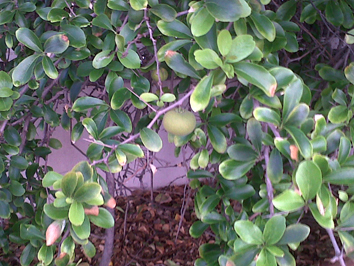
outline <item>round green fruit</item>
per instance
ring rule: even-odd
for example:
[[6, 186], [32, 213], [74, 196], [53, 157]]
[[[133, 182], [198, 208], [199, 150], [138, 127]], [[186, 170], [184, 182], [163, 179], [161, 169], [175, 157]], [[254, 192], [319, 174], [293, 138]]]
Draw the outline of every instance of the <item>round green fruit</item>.
[[164, 116], [163, 121], [163, 125], [166, 131], [174, 135], [181, 136], [187, 135], [191, 133], [195, 129], [196, 125], [196, 120], [195, 115], [191, 112], [181, 108], [176, 108], [172, 110], [167, 112]]
[[[168, 73], [166, 69], [161, 67], [160, 66], [159, 70], [161, 81], [165, 81], [168, 77]], [[157, 69], [155, 69], [151, 71], [151, 76], [154, 81], [158, 81]]]

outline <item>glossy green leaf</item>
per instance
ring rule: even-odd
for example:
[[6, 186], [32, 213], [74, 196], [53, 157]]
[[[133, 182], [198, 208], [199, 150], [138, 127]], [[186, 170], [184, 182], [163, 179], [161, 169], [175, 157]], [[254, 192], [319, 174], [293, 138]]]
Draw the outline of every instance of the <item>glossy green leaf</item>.
[[195, 59], [199, 64], [208, 69], [214, 69], [222, 65], [222, 62], [220, 58], [215, 51], [214, 51], [210, 49], [205, 49], [201, 50], [194, 51]]
[[346, 78], [353, 84], [354, 84], [354, 62], [352, 62], [345, 68], [344, 73]]
[[323, 65], [319, 71], [319, 75], [325, 80], [330, 81], [337, 81], [345, 78], [342, 71], [340, 70], [335, 69], [327, 65], [324, 65], [324, 67]]
[[198, 74], [194, 68], [184, 59], [182, 55], [176, 52], [169, 50], [165, 52], [165, 60], [168, 66], [173, 70], [179, 73], [189, 76], [193, 78], [200, 79], [199, 75]]
[[148, 128], [143, 128], [140, 132], [140, 136], [143, 143], [145, 147], [149, 150], [154, 152], [158, 152], [160, 151], [162, 147], [162, 143], [161, 139], [158, 134], [154, 131]]
[[9, 188], [8, 188], [9, 190], [12, 194], [13, 195], [17, 197], [19, 197], [23, 196], [26, 191], [23, 186], [23, 185], [19, 183], [19, 182], [15, 180], [11, 180]]
[[280, 182], [281, 178], [282, 180], [283, 172], [283, 163], [282, 158], [279, 151], [277, 149], [273, 149], [271, 153], [270, 154], [269, 161], [266, 167], [267, 171], [267, 175], [271, 182], [275, 184]]
[[73, 224], [72, 227], [77, 236], [81, 239], [87, 239], [90, 235], [91, 231], [90, 222], [87, 216], [85, 216], [84, 221], [80, 226], [77, 226]]
[[129, 117], [124, 111], [120, 110], [110, 110], [110, 116], [113, 121], [120, 127], [124, 129], [124, 131], [129, 133], [130, 132], [132, 131], [132, 123]]
[[264, 240], [267, 245], [273, 245], [277, 243], [283, 236], [286, 229], [286, 221], [284, 217], [279, 215], [280, 216], [274, 216], [267, 221], [264, 228], [263, 234]]
[[269, 70], [270, 74], [274, 76], [276, 80], [279, 89], [287, 86], [291, 83], [295, 76], [293, 72], [289, 69], [284, 67], [277, 66], [277, 67], [272, 68]]
[[214, 18], [209, 12], [206, 8], [203, 7], [196, 11], [195, 10], [195, 14], [193, 17], [191, 21], [191, 31], [194, 36], [198, 37], [204, 35], [210, 30], [214, 23]]
[[289, 113], [289, 115], [286, 120], [283, 121], [284, 125], [299, 126], [307, 119], [309, 113], [309, 109], [308, 105], [302, 103], [298, 105]]
[[320, 169], [314, 162], [310, 161], [304, 161], [300, 163], [295, 176], [296, 182], [304, 199], [307, 201], [312, 199], [315, 197], [319, 190], [322, 183], [322, 174]]
[[235, 222], [234, 227], [234, 228], [236, 232], [245, 243], [255, 245], [262, 245], [264, 242], [263, 236], [261, 231], [258, 226], [257, 226], [250, 221], [240, 220]]
[[191, 42], [190, 40], [176, 40], [171, 42], [170, 42], [166, 44], [159, 49], [157, 54], [158, 58], [159, 61], [161, 62], [165, 61], [165, 55], [167, 51], [175, 51], [182, 47]]
[[20, 135], [16, 129], [14, 127], [10, 126], [11, 127], [6, 128], [3, 135], [5, 139], [6, 142], [11, 145], [16, 146], [20, 146], [22, 139]]
[[44, 243], [40, 249], [39, 248], [38, 254], [37, 256], [39, 261], [41, 261], [44, 265], [48, 265], [52, 262], [53, 258], [53, 255], [54, 251], [52, 246], [46, 246]]
[[66, 35], [62, 34], [57, 34], [48, 38], [44, 44], [44, 52], [48, 54], [49, 53], [54, 54], [58, 54], [62, 53], [68, 48], [69, 44], [69, 39]]
[[277, 244], [280, 245], [284, 245], [292, 243], [298, 243], [303, 241], [306, 239], [310, 232], [310, 230], [309, 226], [299, 223], [295, 224], [292, 224], [287, 227], [282, 237]]
[[[12, 77], [13, 83], [17, 87], [26, 83], [32, 78], [33, 74], [34, 68], [40, 57], [39, 55], [35, 54], [32, 55], [27, 57], [17, 65], [12, 73]], [[6, 100], [1, 99], [1, 100], [6, 101]]]
[[175, 20], [171, 22], [168, 22], [161, 20], [157, 22], [157, 26], [161, 33], [167, 36], [188, 39], [192, 38], [192, 35], [190, 29], [182, 22], [178, 20]]
[[258, 108], [254, 109], [253, 114], [255, 118], [256, 119], [261, 122], [265, 122], [275, 124], [273, 125], [279, 126], [280, 124], [281, 118], [280, 120], [280, 115], [271, 109], [270, 108], [262, 107], [256, 107]]
[[233, 113], [220, 113], [222, 114], [217, 114], [210, 117], [208, 121], [209, 126], [210, 125], [213, 125], [218, 127], [222, 127], [234, 122], [240, 122], [242, 121], [240, 117], [237, 115]]
[[114, 53], [112, 51], [108, 50], [104, 50], [98, 53], [97, 53], [93, 60], [92, 64], [94, 68], [98, 69], [106, 67], [107, 65], [111, 63], [114, 57]]
[[83, 251], [85, 255], [86, 256], [90, 258], [93, 258], [94, 257], [96, 253], [96, 249], [94, 244], [91, 244], [93, 243], [89, 241], [84, 245], [82, 246], [83, 250]]
[[338, 1], [329, 1], [325, 6], [325, 14], [326, 18], [329, 22], [335, 26], [341, 26], [344, 21], [344, 16], [342, 11], [339, 5]]
[[103, 101], [97, 98], [86, 96], [79, 98], [74, 102], [72, 109], [77, 112], [81, 112], [99, 106], [107, 106], [107, 104]]
[[44, 56], [42, 59], [42, 64], [44, 71], [48, 77], [52, 79], [56, 79], [58, 76], [58, 72], [52, 61], [48, 56]]
[[283, 109], [283, 120], [286, 120], [290, 113], [300, 102], [300, 100], [302, 96], [303, 91], [303, 87], [302, 83], [300, 79], [296, 78], [285, 88], [284, 98]]
[[81, 48], [86, 46], [86, 36], [84, 32], [80, 27], [74, 25], [66, 24], [68, 25], [63, 25], [61, 28], [62, 30], [69, 39], [70, 45], [73, 47], [77, 48]]
[[209, 226], [209, 224], [206, 224], [201, 221], [198, 220], [193, 223], [189, 230], [190, 235], [194, 238], [199, 238], [205, 231]]
[[244, 162], [240, 161], [237, 161], [230, 159], [222, 162], [219, 166], [219, 171], [220, 173], [225, 179], [230, 180], [234, 180], [238, 179], [242, 177], [254, 166], [255, 162], [256, 161], [248, 161]]
[[45, 204], [44, 207], [44, 211], [46, 215], [50, 218], [54, 220], [60, 220], [67, 219], [68, 217], [68, 213], [69, 209], [67, 208], [59, 208], [55, 207], [53, 203], [49, 204]]
[[333, 229], [334, 227], [333, 217], [329, 211], [327, 211], [323, 214], [321, 213], [315, 203], [310, 203], [309, 206], [311, 212], [316, 221], [318, 222], [320, 226], [324, 228], [328, 228]]
[[125, 67], [131, 69], [135, 69], [140, 68], [141, 61], [139, 56], [135, 51], [130, 49], [127, 54], [123, 53], [119, 51], [117, 53], [119, 60]]
[[215, 126], [211, 125], [209, 125], [208, 128], [208, 133], [210, 141], [214, 149], [219, 153], [223, 153], [226, 151], [227, 147], [227, 143], [225, 135], [222, 133], [220, 129]]
[[99, 138], [98, 137], [98, 131], [96, 123], [94, 122], [92, 118], [85, 118], [82, 122], [83, 125], [91, 136], [95, 139]]
[[216, 19], [220, 21], [227, 22], [231, 22], [236, 21], [241, 18], [249, 16], [251, 12], [251, 9], [247, 3], [243, 0], [206, 0], [205, 2], [208, 10], [212, 16]]
[[345, 122], [348, 118], [348, 110], [347, 106], [339, 105], [338, 106], [332, 107], [328, 115], [328, 118], [332, 123], [337, 124]]
[[0, 218], [6, 219], [10, 218], [10, 206], [8, 202], [3, 200], [0, 200]]
[[24, 157], [17, 155], [11, 157], [10, 165], [13, 167], [15, 167], [21, 170], [23, 170], [27, 169], [28, 165], [28, 162]]
[[250, 145], [242, 144], [235, 144], [229, 147], [228, 146], [227, 152], [231, 159], [238, 161], [247, 161], [256, 160], [258, 156], [258, 153], [254, 151], [254, 150]]
[[277, 17], [280, 21], [285, 20], [289, 21], [294, 15], [296, 11], [296, 4], [297, 4], [296, 0], [290, 0], [286, 2], [285, 2], [277, 9], [276, 13]]
[[273, 42], [275, 38], [276, 34], [275, 26], [274, 26], [272, 22], [267, 16], [260, 14], [254, 11], [250, 17], [259, 33], [270, 42]]
[[93, 183], [86, 183], [82, 185], [82, 186], [78, 188], [73, 196], [73, 199], [78, 202], [85, 202], [91, 199], [96, 197], [100, 194], [101, 190], [101, 186], [97, 183], [91, 182]]
[[210, 99], [211, 88], [213, 79], [213, 78], [212, 74], [207, 76], [203, 77], [198, 83], [193, 92], [190, 98], [190, 104], [193, 111], [196, 112], [201, 111], [207, 107], [209, 103]]
[[21, 254], [20, 261], [21, 265], [25, 266], [29, 266], [33, 260], [36, 256], [36, 251], [37, 251], [35, 247], [34, 247], [29, 243], [24, 249]]
[[260, 152], [262, 147], [262, 140], [263, 136], [262, 128], [260, 122], [253, 118], [252, 118], [248, 120], [247, 125], [247, 133], [251, 142], [254, 146], [257, 151]]
[[114, 220], [112, 216], [109, 212], [109, 211], [105, 209], [100, 207], [99, 210], [99, 214], [98, 216], [88, 215], [89, 218], [92, 223], [99, 227], [106, 228], [110, 228], [114, 226]]
[[130, 99], [131, 93], [128, 89], [124, 87], [125, 88], [120, 88], [115, 91], [111, 99], [111, 106], [113, 110], [116, 110], [121, 108], [125, 102], [126, 100]]
[[346, 167], [346, 168], [337, 169], [337, 170], [331, 172], [323, 177], [324, 182], [328, 182], [335, 185], [349, 185], [354, 184], [354, 181], [353, 168]]
[[39, 39], [35, 33], [29, 29], [27, 28], [19, 28], [16, 32], [16, 38], [17, 38], [19, 42], [23, 43], [25, 46], [34, 51], [39, 53], [43, 52], [43, 48], [41, 43]]
[[305, 205], [305, 203], [302, 197], [297, 193], [293, 190], [286, 190], [280, 194], [273, 199], [273, 203], [275, 207], [281, 211], [285, 211], [290, 212], [295, 211]]
[[15, 14], [14, 10], [12, 11], [8, 10], [4, 10], [4, 8], [0, 13], [0, 25], [2, 25], [8, 23], [12, 21]]
[[[262, 66], [251, 63], [245, 62], [239, 62], [234, 64], [234, 68], [236, 73], [238, 77], [242, 78], [251, 83], [255, 85], [265, 92], [266, 95], [270, 96], [274, 96], [275, 91], [277, 87], [277, 84], [275, 78], [263, 67]], [[262, 76], [262, 79], [257, 78]]]
[[250, 35], [241, 35], [236, 37], [236, 38], [232, 40], [231, 47], [229, 52], [226, 56], [226, 62], [229, 63], [235, 63], [240, 61], [244, 59], [250, 55], [254, 50], [256, 46], [252, 36]]
[[340, 142], [338, 154], [338, 162], [341, 164], [346, 163], [344, 162], [348, 159], [351, 149], [351, 145], [350, 140], [346, 137], [341, 137]]
[[92, 24], [95, 26], [109, 30], [113, 31], [113, 28], [111, 22], [107, 16], [106, 14], [100, 14], [92, 20]]
[[85, 217], [84, 209], [82, 203], [76, 201], [72, 201], [74, 202], [70, 205], [69, 212], [68, 216], [71, 223], [76, 226], [79, 226], [83, 224]]
[[159, 17], [163, 20], [167, 22], [172, 22], [176, 17], [177, 13], [175, 10], [175, 9], [168, 5], [164, 4], [157, 4], [150, 8], [150, 12]]
[[293, 126], [288, 126], [284, 129], [286, 129], [289, 134], [290, 134], [297, 145], [298, 148], [303, 157], [307, 159], [312, 157], [313, 153], [313, 148], [311, 144], [311, 143], [307, 137], [302, 131], [297, 128]]
[[61, 8], [51, 8], [48, 13], [47, 15], [47, 19], [51, 22], [53, 23], [62, 21], [64, 19], [68, 18], [69, 15], [68, 12], [67, 12]]

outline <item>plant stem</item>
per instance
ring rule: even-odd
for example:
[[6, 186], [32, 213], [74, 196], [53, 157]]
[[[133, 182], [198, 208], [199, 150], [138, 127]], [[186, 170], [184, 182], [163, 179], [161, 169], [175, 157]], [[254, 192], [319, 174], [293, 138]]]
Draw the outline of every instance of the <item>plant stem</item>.
[[[272, 202], [273, 200], [273, 187], [271, 181], [268, 176], [266, 172], [265, 174], [265, 177], [267, 192], [269, 204], [270, 217], [272, 217], [274, 214], [274, 207]], [[269, 161], [269, 146], [266, 146], [264, 151], [264, 155], [266, 168], [267, 168]]]
[[343, 254], [340, 249], [334, 236], [333, 230], [328, 228], [326, 228], [326, 230], [329, 236], [333, 246], [335, 252], [335, 256], [331, 259], [332, 263], [339, 261], [340, 265], [342, 266], [346, 266], [346, 264], [343, 258]]

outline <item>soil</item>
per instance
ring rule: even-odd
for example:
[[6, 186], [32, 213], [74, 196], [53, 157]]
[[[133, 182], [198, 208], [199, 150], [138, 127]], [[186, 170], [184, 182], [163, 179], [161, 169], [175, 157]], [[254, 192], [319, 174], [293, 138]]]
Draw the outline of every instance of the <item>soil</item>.
[[[151, 191], [136, 191], [131, 197], [117, 197], [114, 251], [110, 266], [174, 266], [178, 265], [183, 266], [193, 265], [195, 260], [199, 257], [198, 249], [201, 244], [214, 242], [212, 232], [208, 231], [200, 238], [194, 239], [189, 234], [189, 228], [197, 219], [193, 211], [193, 196], [185, 186], [170, 186], [153, 192], [154, 203], [151, 203]], [[311, 233], [294, 254], [298, 266], [336, 266], [340, 263], [331, 263], [330, 259], [334, 256], [333, 248], [325, 231], [310, 217], [305, 217], [301, 222], [307, 224], [311, 227]], [[89, 265], [98, 265], [104, 248], [105, 240], [104, 230], [93, 226], [90, 239], [96, 247], [97, 253], [92, 259], [87, 258], [79, 248], [75, 251], [77, 255], [75, 262], [81, 259]], [[19, 257], [22, 248], [13, 246], [14, 254]], [[15, 266], [20, 264], [13, 259], [9, 258], [5, 260]], [[353, 262], [348, 259], [345, 266], [354, 266]], [[0, 258], [0, 262], [4, 259]]]

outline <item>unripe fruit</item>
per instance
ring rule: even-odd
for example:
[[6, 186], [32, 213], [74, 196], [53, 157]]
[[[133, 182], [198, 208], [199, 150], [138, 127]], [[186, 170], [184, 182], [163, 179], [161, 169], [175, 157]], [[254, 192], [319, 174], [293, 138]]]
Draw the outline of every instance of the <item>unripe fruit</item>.
[[166, 131], [174, 135], [181, 136], [187, 135], [191, 133], [195, 129], [196, 123], [196, 119], [193, 113], [184, 109], [180, 108], [176, 108], [172, 110], [167, 112], [164, 116], [163, 121], [163, 125]]
[[[165, 81], [168, 77], [168, 73], [166, 69], [160, 67], [159, 70], [160, 77], [161, 81]], [[151, 71], [151, 76], [154, 81], [158, 81], [157, 69], [155, 69]]]

